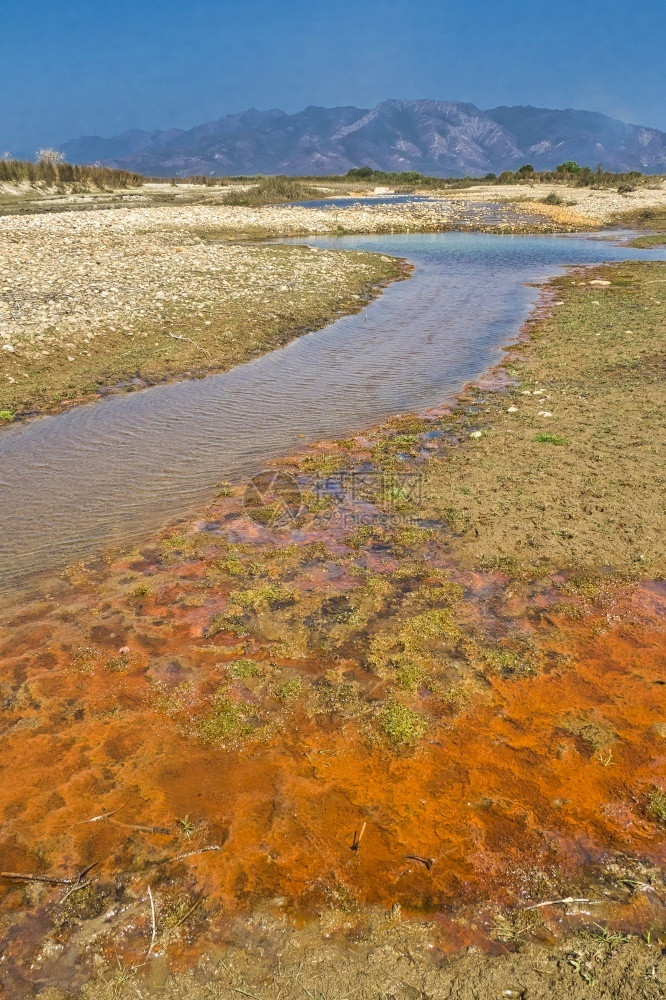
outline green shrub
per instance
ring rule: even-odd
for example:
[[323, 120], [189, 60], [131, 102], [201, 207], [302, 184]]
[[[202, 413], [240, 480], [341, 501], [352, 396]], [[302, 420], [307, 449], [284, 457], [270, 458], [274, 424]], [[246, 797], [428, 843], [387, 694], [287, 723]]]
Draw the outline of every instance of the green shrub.
[[198, 730], [201, 737], [207, 742], [211, 742], [228, 738], [248, 735], [252, 730], [252, 726], [246, 721], [242, 707], [234, 703], [225, 694], [219, 694], [213, 699], [213, 711], [199, 723]]
[[260, 665], [257, 661], [246, 658], [242, 658], [232, 662], [227, 665], [228, 675], [234, 679], [243, 680], [256, 676], [261, 673]]
[[543, 204], [550, 205], [560, 206], [565, 204], [565, 201], [558, 195], [554, 192], [552, 192], [541, 200]]

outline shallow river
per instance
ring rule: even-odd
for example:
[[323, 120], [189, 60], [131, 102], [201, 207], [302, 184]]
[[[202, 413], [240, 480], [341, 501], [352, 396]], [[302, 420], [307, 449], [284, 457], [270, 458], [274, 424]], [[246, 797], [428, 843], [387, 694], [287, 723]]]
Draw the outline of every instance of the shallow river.
[[311, 245], [369, 250], [408, 257], [416, 266], [412, 279], [394, 284], [360, 314], [340, 320], [281, 349], [224, 374], [113, 397], [57, 415], [10, 427], [0, 432], [0, 586], [7, 591], [37, 573], [94, 555], [106, 546], [134, 542], [205, 503], [220, 480], [235, 480], [258, 472], [270, 460], [297, 450], [306, 442], [366, 427], [393, 413], [423, 409], [442, 402], [500, 357], [499, 347], [516, 333], [537, 298], [538, 288], [526, 286], [560, 272], [564, 265], [629, 259], [664, 259], [663, 251], [634, 251], [597, 238], [448, 233], [313, 239]]

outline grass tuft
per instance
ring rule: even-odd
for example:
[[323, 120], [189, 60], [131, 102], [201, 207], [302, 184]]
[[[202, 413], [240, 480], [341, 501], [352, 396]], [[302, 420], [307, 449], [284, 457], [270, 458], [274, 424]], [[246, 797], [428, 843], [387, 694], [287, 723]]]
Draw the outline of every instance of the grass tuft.
[[570, 443], [566, 437], [547, 432], [538, 433], [534, 438], [535, 442], [544, 443], [560, 446], [564, 446]]

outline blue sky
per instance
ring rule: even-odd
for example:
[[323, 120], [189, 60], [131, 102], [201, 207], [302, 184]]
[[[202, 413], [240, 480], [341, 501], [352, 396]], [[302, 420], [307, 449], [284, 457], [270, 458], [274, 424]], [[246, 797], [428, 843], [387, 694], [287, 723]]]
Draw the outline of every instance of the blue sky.
[[480, 0], [465, 4], [448, 0], [223, 0], [23, 0], [0, 8], [0, 149], [30, 151], [83, 134], [111, 135], [128, 128], [186, 128], [251, 106], [296, 111], [309, 104], [370, 106], [389, 97], [464, 100], [486, 109], [501, 103], [594, 109], [625, 120], [666, 129], [666, 0], [529, 0]]

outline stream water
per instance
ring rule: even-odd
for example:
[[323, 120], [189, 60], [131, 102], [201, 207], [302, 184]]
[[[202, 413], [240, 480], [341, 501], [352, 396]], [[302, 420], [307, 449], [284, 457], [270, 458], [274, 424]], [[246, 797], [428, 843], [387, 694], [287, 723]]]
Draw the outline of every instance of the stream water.
[[94, 555], [107, 546], [134, 542], [204, 504], [220, 480], [237, 480], [260, 471], [272, 459], [298, 450], [305, 442], [340, 435], [369, 426], [388, 415], [440, 404], [499, 358], [499, 347], [515, 334], [538, 296], [537, 284], [567, 266], [630, 259], [664, 259], [664, 250], [636, 251], [594, 237], [505, 236], [451, 232], [443, 234], [377, 236], [311, 239], [310, 245], [375, 251], [409, 258], [416, 265], [412, 279], [392, 285], [360, 314], [340, 319], [323, 330], [301, 337], [282, 349], [225, 373], [199, 380], [168, 384], [80, 407], [63, 414], [12, 426], [0, 432], [0, 586], [7, 591], [36, 575]]

